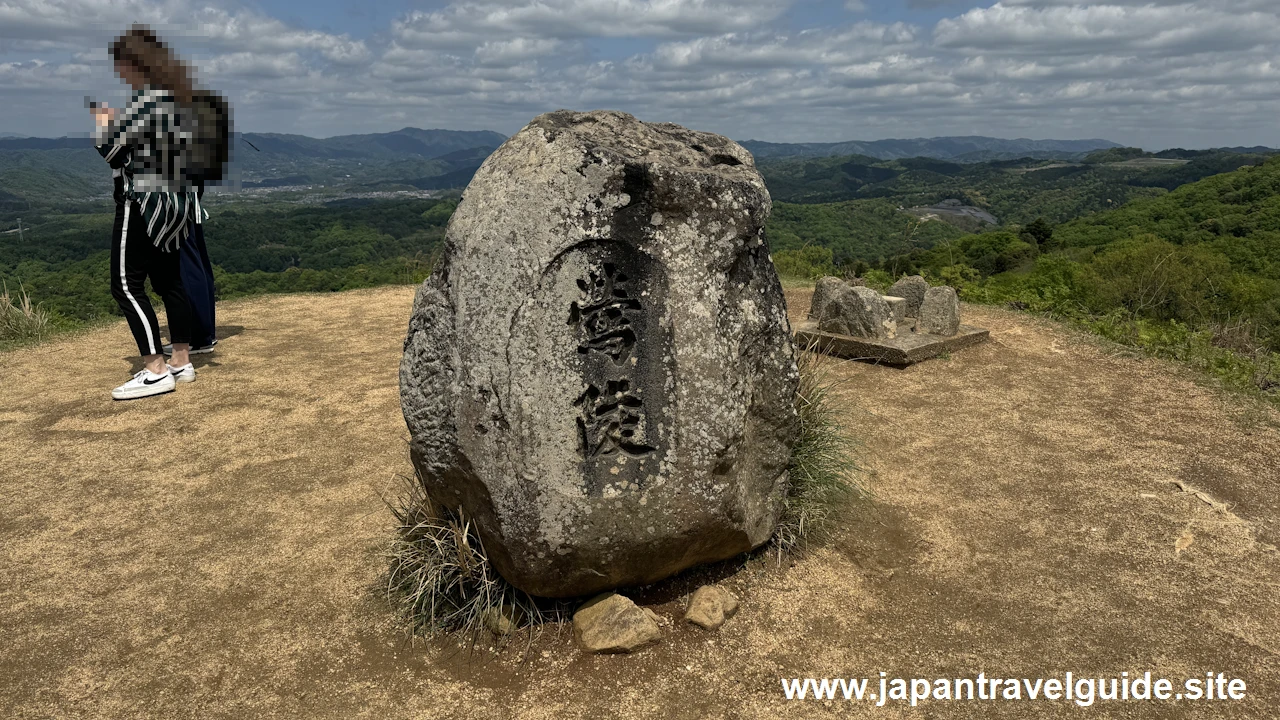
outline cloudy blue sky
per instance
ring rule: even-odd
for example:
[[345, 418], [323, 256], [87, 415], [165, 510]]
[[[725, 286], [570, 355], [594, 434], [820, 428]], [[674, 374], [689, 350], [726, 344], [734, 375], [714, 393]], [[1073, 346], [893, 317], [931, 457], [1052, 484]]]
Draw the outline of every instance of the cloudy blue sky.
[[404, 126], [515, 131], [536, 114], [557, 108], [626, 110], [646, 120], [672, 121], [745, 139], [795, 142], [975, 134], [1038, 138], [1105, 138], [1150, 149], [1280, 143], [1280, 0], [812, 0], [447, 0], [421, 3], [403, 0], [0, 0], [0, 131], [46, 136], [87, 132], [84, 94], [119, 102], [126, 93], [109, 69], [105, 47], [131, 21], [149, 22], [199, 68], [199, 79], [231, 97], [239, 130], [301, 133], [314, 136], [394, 130]]

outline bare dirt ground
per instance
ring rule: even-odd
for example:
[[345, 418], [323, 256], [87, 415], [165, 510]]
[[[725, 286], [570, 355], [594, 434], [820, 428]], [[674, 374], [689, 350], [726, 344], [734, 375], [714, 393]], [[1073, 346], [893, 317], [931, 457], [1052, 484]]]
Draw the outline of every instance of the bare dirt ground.
[[[784, 701], [779, 677], [894, 677], [1117, 675], [1147, 672], [1174, 679], [1221, 672], [1248, 682], [1245, 701], [1101, 702], [1088, 711], [1093, 717], [1276, 717], [1280, 706], [1280, 500], [1280, 416], [1209, 389], [1169, 363], [1128, 358], [1053, 324], [995, 309], [967, 308], [966, 322], [992, 329], [991, 343], [902, 370], [843, 361], [836, 368], [848, 430], [863, 439], [876, 500], [856, 507], [828, 545], [783, 568], [750, 564], [724, 579], [743, 599], [741, 612], [714, 635], [677, 623], [657, 645], [633, 656], [591, 657], [576, 650], [569, 632], [548, 630], [496, 652], [466, 653], [446, 641], [408, 643], [391, 611], [374, 590], [393, 524], [380, 499], [409, 468], [397, 395], [397, 364], [413, 290], [395, 288], [319, 296], [282, 296], [224, 305], [221, 349], [199, 361], [199, 381], [164, 397], [113, 404], [108, 390], [129, 377], [131, 342], [123, 324], [0, 357], [0, 718], [475, 718], [1076, 717], [1083, 711], [1067, 701], [930, 701], [916, 710], [896, 702]], [[638, 595], [661, 615], [677, 621], [688, 579]], [[805, 312], [806, 291], [790, 290], [793, 318]]]

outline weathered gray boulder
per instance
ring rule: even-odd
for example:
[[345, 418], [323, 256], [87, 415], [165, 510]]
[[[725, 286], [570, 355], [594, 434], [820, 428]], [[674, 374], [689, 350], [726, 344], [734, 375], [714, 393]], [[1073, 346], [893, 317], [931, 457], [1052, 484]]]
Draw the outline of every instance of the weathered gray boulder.
[[594, 653], [629, 653], [660, 639], [661, 633], [653, 612], [636, 606], [630, 599], [615, 593], [606, 593], [591, 599], [574, 613], [573, 624], [575, 637], [585, 650]]
[[821, 325], [824, 319], [840, 315], [831, 308], [832, 302], [839, 302], [838, 298], [848, 296], [849, 285], [842, 279], [832, 276], [825, 276], [817, 280], [811, 301], [808, 317]]
[[860, 301], [855, 306], [855, 313], [851, 323], [859, 331], [855, 336], [870, 338], [883, 339], [896, 337], [896, 324], [893, 318], [893, 312], [883, 295], [864, 285], [850, 288]]
[[815, 320], [819, 331], [856, 337], [884, 339], [894, 337], [896, 333], [896, 325], [893, 321], [891, 308], [880, 294], [864, 286], [852, 286], [840, 279], [828, 276], [818, 280], [811, 305], [810, 317]]
[[857, 329], [855, 318], [860, 312], [862, 301], [853, 291], [852, 287], [839, 278], [828, 276], [818, 280], [811, 305], [810, 317], [815, 320], [820, 331], [846, 335], [852, 335]]
[[686, 621], [708, 630], [716, 630], [729, 618], [735, 614], [739, 604], [737, 598], [727, 590], [717, 585], [706, 585], [697, 589], [691, 597], [689, 606], [684, 617]]
[[906, 302], [905, 311], [906, 317], [918, 318], [921, 306], [925, 298], [925, 294], [929, 288], [928, 282], [921, 275], [912, 275], [900, 279], [892, 285], [886, 295], [903, 298]]
[[410, 433], [410, 455], [432, 499], [473, 519], [491, 560], [508, 582], [533, 595], [566, 597], [653, 582], [696, 564], [727, 558], [766, 542], [777, 523], [797, 422], [793, 404], [798, 380], [783, 295], [763, 237], [771, 199], [748, 151], [724, 137], [666, 124], [645, 124], [624, 113], [559, 111], [540, 116], [496, 150], [479, 169], [451, 219], [443, 258], [416, 296], [400, 371], [402, 407]]
[[922, 304], [916, 328], [916, 332], [947, 336], [955, 335], [959, 327], [959, 303], [956, 291], [949, 286], [929, 287]]

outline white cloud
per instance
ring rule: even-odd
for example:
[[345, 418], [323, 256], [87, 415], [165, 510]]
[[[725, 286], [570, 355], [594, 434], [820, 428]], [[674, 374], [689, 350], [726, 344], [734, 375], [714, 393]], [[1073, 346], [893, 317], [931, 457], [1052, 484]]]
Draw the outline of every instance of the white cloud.
[[238, 78], [247, 79], [283, 78], [294, 79], [307, 74], [308, 69], [302, 57], [296, 53], [270, 54], [243, 52], [220, 54], [200, 67], [200, 71], [211, 76], [224, 77], [234, 76]]
[[358, 64], [371, 59], [372, 55], [363, 41], [353, 41], [348, 36], [292, 28], [275, 19], [249, 12], [230, 12], [219, 8], [205, 7], [198, 11], [189, 21], [196, 31], [195, 37], [215, 51], [244, 51], [269, 54], [303, 51], [315, 51], [328, 61], [346, 64]]
[[65, 63], [55, 64], [37, 60], [33, 61], [0, 63], [0, 88], [58, 91], [74, 91], [85, 86], [85, 82], [91, 75], [92, 69], [88, 65], [76, 63]]
[[326, 61], [342, 65], [353, 65], [368, 62], [373, 57], [363, 41], [354, 41], [347, 36], [293, 28], [273, 18], [245, 9], [231, 10], [213, 5], [196, 5], [186, 0], [163, 0], [159, 2], [142, 2], [138, 0], [7, 0], [0, 4], [0, 40], [6, 41], [5, 52], [66, 50], [85, 58], [85, 46], [100, 48], [86, 55], [94, 61], [106, 62], [106, 49], [108, 42], [134, 22], [146, 23], [187, 55], [192, 48], [210, 55], [233, 53], [251, 53], [270, 56], [299, 52], [312, 52]]
[[761, 35], [753, 34], [731, 34], [663, 44], [652, 54], [652, 66], [659, 70], [688, 69], [699, 71], [710, 68], [765, 68], [816, 65], [832, 66], [868, 60], [882, 56], [888, 51], [915, 43], [915, 28], [901, 23], [886, 25], [864, 22], [837, 30], [809, 30], [786, 34]]
[[1000, 53], [1065, 54], [1081, 55], [1109, 51], [1155, 52], [1160, 53], [1238, 50], [1275, 41], [1274, 24], [1277, 14], [1224, 12], [1202, 5], [1185, 3], [1162, 6], [1080, 5], [1038, 8], [997, 3], [989, 8], [975, 8], [956, 18], [940, 20], [935, 30], [935, 40], [940, 47]]
[[522, 62], [548, 56], [559, 56], [578, 51], [578, 47], [559, 39], [518, 37], [510, 39], [487, 41], [479, 45], [474, 52], [475, 61], [480, 65], [493, 66]]
[[[387, 130], [405, 126], [516, 130], [537, 113], [559, 108], [622, 108], [646, 119], [675, 121], [744, 138], [821, 140], [956, 134], [1104, 137], [1143, 145], [1280, 144], [1280, 64], [1272, 29], [1280, 25], [1280, 3], [1275, 0], [1003, 0], [982, 8], [956, 4], [954, 14], [930, 27], [872, 21], [877, 6], [851, 2], [835, 24], [798, 30], [785, 14], [793, 0], [532, 0], [456, 0], [435, 11], [412, 11], [387, 24], [385, 33], [364, 40], [302, 28], [215, 0], [167, 0], [146, 5], [128, 0], [0, 0], [0, 97], [23, 97], [23, 113], [11, 102], [0, 105], [0, 130], [42, 133], [59, 122], [84, 123], [79, 97], [109, 75], [104, 50], [96, 50], [135, 18], [151, 23], [200, 68], [200, 77], [233, 99], [241, 128], [326, 135]], [[635, 49], [603, 59], [591, 49], [613, 43]]]
[[660, 37], [723, 33], [759, 27], [776, 19], [792, 4], [792, 0], [536, 0], [532, 2], [508, 2], [477, 0], [464, 0], [434, 12], [414, 11], [393, 24], [392, 33], [400, 43], [421, 47], [455, 48], [474, 45], [494, 37], [529, 36], [552, 38], [620, 37]]
[[107, 27], [115, 28], [136, 20], [148, 21], [168, 14], [177, 7], [177, 3], [170, 1], [148, 3], [140, 0], [8, 0], [0, 4], [0, 38], [52, 42], [72, 46], [80, 39], [105, 33]]

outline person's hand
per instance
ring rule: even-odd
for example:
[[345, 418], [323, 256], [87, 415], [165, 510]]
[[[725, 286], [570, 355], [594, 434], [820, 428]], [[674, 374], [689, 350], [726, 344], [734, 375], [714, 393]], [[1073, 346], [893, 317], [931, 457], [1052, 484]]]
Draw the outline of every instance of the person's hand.
[[97, 126], [102, 127], [108, 125], [114, 117], [117, 111], [104, 105], [90, 110], [94, 116]]

